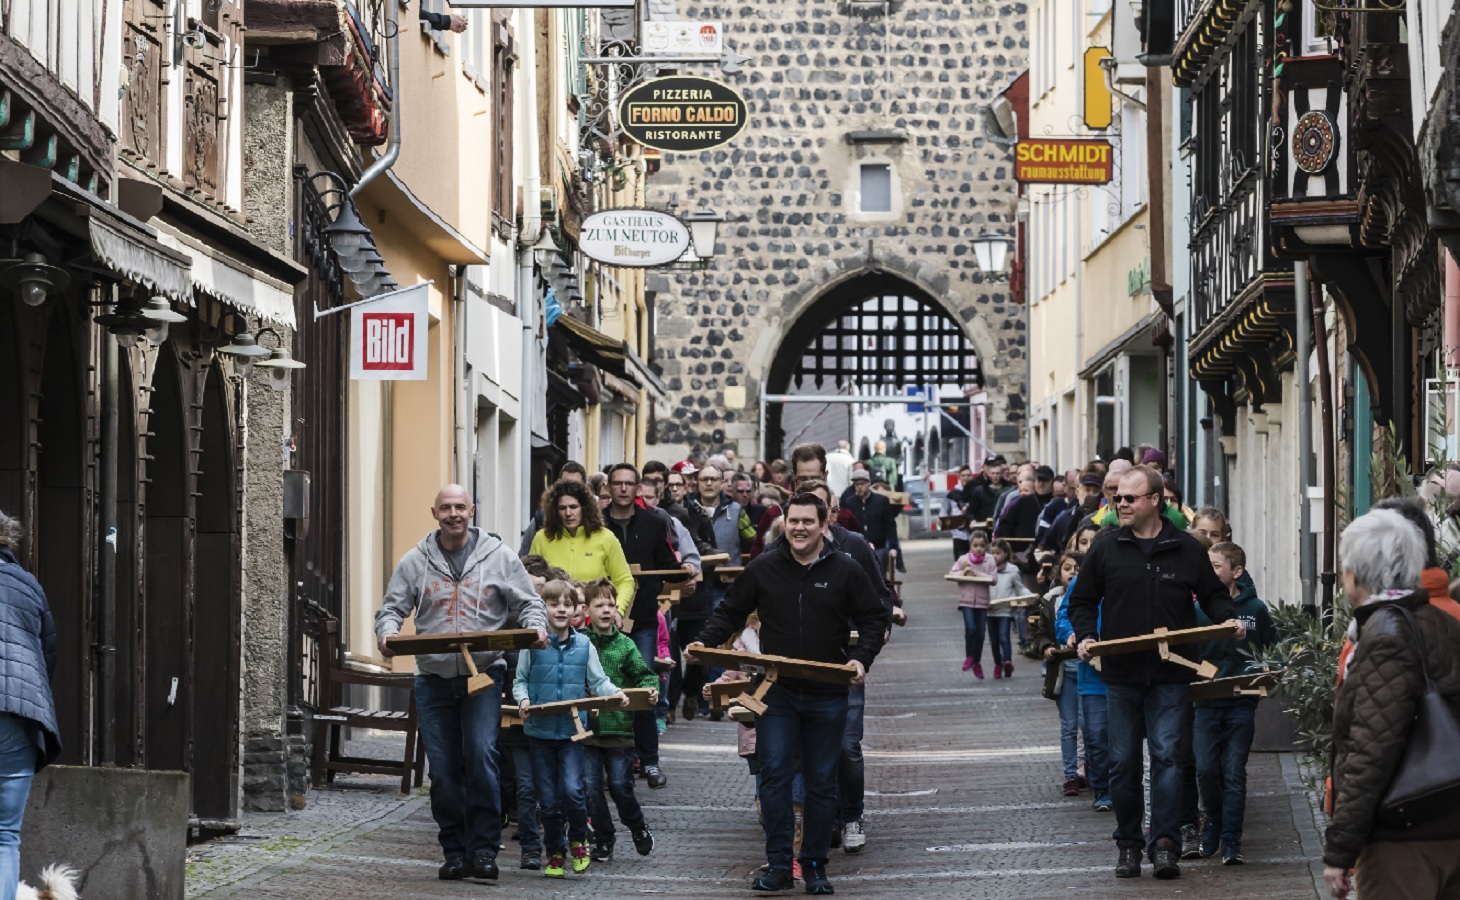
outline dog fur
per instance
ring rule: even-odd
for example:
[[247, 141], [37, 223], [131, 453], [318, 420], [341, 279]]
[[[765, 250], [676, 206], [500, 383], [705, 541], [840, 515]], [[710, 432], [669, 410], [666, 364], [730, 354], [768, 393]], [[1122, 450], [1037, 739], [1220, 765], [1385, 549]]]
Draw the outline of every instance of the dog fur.
[[40, 879], [41, 887], [38, 889], [21, 882], [18, 887], [16, 896], [17, 900], [80, 900], [75, 883], [79, 873], [70, 867], [62, 865], [50, 865], [41, 872]]

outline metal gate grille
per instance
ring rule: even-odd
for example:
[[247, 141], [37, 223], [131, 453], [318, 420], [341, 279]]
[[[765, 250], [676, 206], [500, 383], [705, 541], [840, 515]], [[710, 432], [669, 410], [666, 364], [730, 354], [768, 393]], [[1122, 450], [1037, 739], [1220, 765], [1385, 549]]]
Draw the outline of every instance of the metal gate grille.
[[902, 295], [880, 295], [869, 298], [833, 320], [804, 349], [792, 376], [792, 384], [798, 388], [846, 385], [850, 380], [860, 384], [906, 385], [949, 384], [983, 386], [983, 375], [976, 351], [957, 323], [940, 311], [914, 297]]

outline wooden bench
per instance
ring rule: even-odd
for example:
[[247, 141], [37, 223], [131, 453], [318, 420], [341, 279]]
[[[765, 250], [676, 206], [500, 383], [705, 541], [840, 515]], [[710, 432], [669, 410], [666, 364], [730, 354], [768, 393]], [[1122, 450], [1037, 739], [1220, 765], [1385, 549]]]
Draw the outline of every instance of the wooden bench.
[[[311, 777], [315, 785], [332, 783], [336, 772], [395, 775], [400, 776], [400, 791], [404, 794], [423, 784], [426, 758], [423, 743], [419, 740], [417, 711], [414, 696], [414, 675], [406, 673], [382, 673], [355, 668], [345, 664], [338, 636], [339, 620], [330, 619], [321, 624], [319, 667], [321, 707], [314, 717], [314, 743], [311, 762]], [[406, 739], [403, 757], [399, 760], [352, 756], [342, 753], [341, 746], [345, 727], [405, 732]], [[406, 690], [408, 698], [406, 711], [360, 708], [344, 705], [343, 686], [348, 685]]]

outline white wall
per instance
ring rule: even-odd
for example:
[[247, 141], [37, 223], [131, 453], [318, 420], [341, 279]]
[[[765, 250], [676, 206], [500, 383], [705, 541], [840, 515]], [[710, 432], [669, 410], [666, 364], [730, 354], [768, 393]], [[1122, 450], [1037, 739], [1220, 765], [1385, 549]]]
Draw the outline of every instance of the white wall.
[[1270, 604], [1298, 602], [1300, 596], [1298, 527], [1299, 523], [1297, 386], [1292, 372], [1281, 375], [1282, 403], [1266, 405], [1266, 414], [1254, 414], [1249, 407], [1239, 407], [1236, 426], [1236, 456], [1229, 461], [1228, 512], [1235, 542], [1244, 549], [1259, 596]]

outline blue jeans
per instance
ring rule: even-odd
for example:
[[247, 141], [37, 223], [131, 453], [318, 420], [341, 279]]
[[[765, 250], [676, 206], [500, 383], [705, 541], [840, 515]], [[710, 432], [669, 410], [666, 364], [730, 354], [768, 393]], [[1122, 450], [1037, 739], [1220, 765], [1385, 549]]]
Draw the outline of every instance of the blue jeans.
[[502, 706], [501, 682], [505, 677], [505, 667], [492, 667], [493, 685], [475, 695], [467, 695], [468, 676], [444, 677], [420, 673], [415, 680], [415, 694], [421, 739], [425, 746], [431, 778], [430, 796], [432, 814], [439, 828], [439, 840], [445, 856], [497, 855], [501, 836], [501, 812], [497, 742]]
[[1087, 780], [1093, 792], [1097, 795], [1108, 792], [1110, 786], [1107, 723], [1107, 698], [1104, 694], [1080, 695], [1082, 726], [1084, 730]]
[[[659, 765], [659, 740], [655, 710], [635, 712], [633, 718], [635, 748], [642, 766]], [[631, 636], [646, 666], [652, 671], [656, 655], [658, 631], [657, 616], [651, 620], [651, 627], [635, 629]]]
[[793, 783], [796, 772], [796, 748], [800, 745], [802, 773], [805, 785], [804, 823], [800, 862], [826, 864], [837, 801], [836, 775], [845, 733], [848, 702], [846, 695], [811, 693], [790, 689], [778, 683], [766, 694], [767, 712], [757, 720], [757, 752], [761, 765], [761, 801], [766, 834], [767, 861], [771, 867], [787, 870], [792, 868], [794, 835]]
[[20, 849], [22, 821], [38, 758], [38, 748], [24, 719], [0, 712], [0, 899], [13, 900], [20, 875]]
[[[587, 812], [592, 823], [594, 839], [613, 845], [615, 838], [615, 830], [604, 789], [614, 802], [621, 822], [632, 832], [644, 827], [645, 819], [640, 805], [634, 793], [633, 752], [632, 748], [607, 748], [588, 745], [583, 748], [584, 769], [583, 778], [587, 801]], [[604, 776], [605, 768], [608, 776], [606, 782]]]
[[564, 828], [566, 823], [568, 841], [585, 842], [588, 836], [585, 790], [583, 780], [583, 746], [568, 739], [556, 740], [529, 737], [529, 744], [538, 799], [540, 820], [546, 852], [550, 855], [563, 855], [566, 851]]
[[1181, 782], [1181, 825], [1195, 827], [1200, 824], [1200, 808], [1196, 758], [1193, 739], [1194, 719], [1194, 708], [1190, 702], [1183, 706], [1183, 720], [1177, 750], [1177, 767]]
[[987, 616], [987, 631], [990, 641], [995, 667], [1012, 659], [1012, 650], [1010, 636], [1012, 617], [1003, 617]]
[[987, 609], [980, 609], [961, 607], [965, 628], [965, 656], [971, 658], [976, 663], [980, 664], [987, 627]]
[[1080, 699], [1077, 688], [1078, 674], [1078, 661], [1070, 660], [1063, 662], [1063, 679], [1061, 691], [1058, 697], [1058, 708], [1060, 719], [1061, 755], [1064, 778], [1067, 780], [1076, 778], [1078, 774], [1078, 737], [1080, 713]]
[[837, 776], [838, 788], [838, 809], [837, 820], [845, 823], [861, 819], [864, 813], [865, 775], [865, 765], [861, 742], [864, 736], [864, 718], [866, 698], [865, 684], [849, 688], [846, 722]]
[[1194, 742], [1199, 786], [1203, 805], [1207, 812], [1208, 828], [1223, 839], [1238, 839], [1242, 837], [1245, 814], [1246, 767], [1255, 731], [1255, 707], [1243, 704], [1225, 707], [1196, 708], [1195, 714]]
[[536, 852], [540, 853], [542, 849], [542, 842], [539, 830], [539, 821], [537, 797], [531, 755], [527, 746], [513, 746], [510, 750], [515, 771], [519, 844], [523, 853]]
[[1120, 848], [1139, 848], [1146, 845], [1143, 835], [1145, 800], [1142, 778], [1142, 743], [1149, 744], [1151, 815], [1150, 849], [1154, 849], [1158, 841], [1169, 840], [1179, 845], [1183, 803], [1182, 785], [1178, 765], [1180, 735], [1186, 716], [1186, 684], [1127, 685], [1107, 683], [1108, 727], [1110, 762], [1110, 792], [1116, 819], [1115, 841]]

